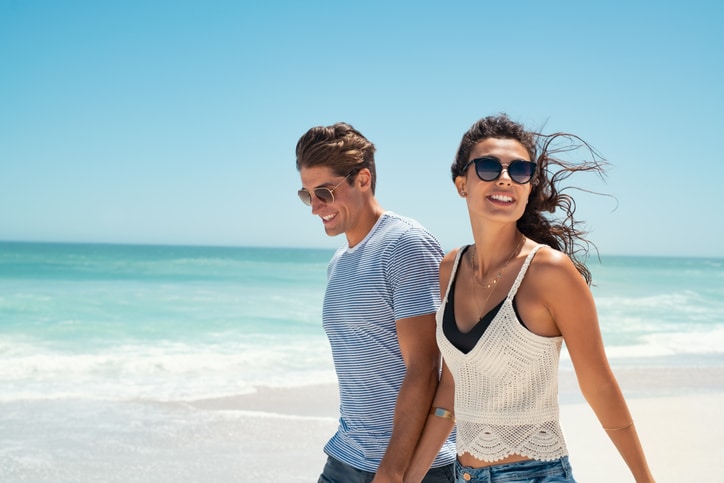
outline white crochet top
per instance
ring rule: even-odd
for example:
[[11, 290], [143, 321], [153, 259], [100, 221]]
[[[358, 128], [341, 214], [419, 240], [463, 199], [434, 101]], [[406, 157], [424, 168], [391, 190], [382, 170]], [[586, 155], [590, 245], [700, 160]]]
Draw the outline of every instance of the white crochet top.
[[[514, 454], [548, 462], [568, 454], [559, 421], [558, 388], [558, 364], [563, 337], [541, 337], [527, 330], [517, 318], [512, 302], [534, 255], [543, 245], [538, 245], [528, 255], [512, 287], [499, 311], [470, 353], [462, 353], [444, 336], [442, 320], [450, 289], [448, 285], [444, 299], [437, 313], [437, 340], [446, 363], [455, 380], [455, 393], [456, 445], [458, 454], [468, 453], [484, 461], [497, 461]], [[454, 280], [463, 250], [461, 248], [455, 261], [449, 284]]]

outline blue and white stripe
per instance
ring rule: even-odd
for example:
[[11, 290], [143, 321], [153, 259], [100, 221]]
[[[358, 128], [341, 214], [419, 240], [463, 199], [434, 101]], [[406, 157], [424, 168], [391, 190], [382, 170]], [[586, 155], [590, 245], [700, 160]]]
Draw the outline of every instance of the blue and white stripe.
[[[335, 254], [328, 265], [328, 280], [323, 309], [323, 325], [330, 341], [340, 389], [340, 424], [337, 432], [324, 449], [328, 454], [354, 467], [367, 471], [376, 471], [391, 435], [396, 398], [406, 371], [397, 340], [396, 321], [405, 318], [434, 313], [439, 305], [439, 289], [438, 268], [443, 253], [438, 241], [416, 221], [386, 211], [381, 217], [365, 239], [353, 248], [342, 247]], [[454, 450], [433, 465], [447, 464], [454, 460]]]

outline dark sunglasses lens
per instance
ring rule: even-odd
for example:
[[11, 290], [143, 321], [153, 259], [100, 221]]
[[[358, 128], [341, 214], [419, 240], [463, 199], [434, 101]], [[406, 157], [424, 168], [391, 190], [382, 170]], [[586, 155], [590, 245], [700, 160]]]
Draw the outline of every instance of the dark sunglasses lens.
[[316, 197], [324, 203], [328, 204], [334, 202], [333, 193], [329, 189], [325, 188], [318, 188], [314, 190], [314, 192]]
[[311, 195], [307, 190], [301, 189], [297, 191], [297, 193], [300, 200], [306, 205], [311, 205]]
[[513, 161], [508, 168], [508, 172], [512, 180], [519, 184], [523, 184], [528, 183], [531, 179], [534, 173], [535, 169], [535, 163], [524, 161]]
[[481, 180], [486, 181], [492, 181], [498, 178], [502, 170], [501, 164], [498, 160], [491, 158], [480, 158], [475, 160], [476, 173]]

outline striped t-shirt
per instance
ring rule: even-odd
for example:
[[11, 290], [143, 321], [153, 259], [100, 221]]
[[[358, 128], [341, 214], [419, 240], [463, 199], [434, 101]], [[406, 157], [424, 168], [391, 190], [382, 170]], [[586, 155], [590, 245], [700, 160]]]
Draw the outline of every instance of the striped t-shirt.
[[[327, 454], [358, 469], [376, 472], [390, 439], [397, 396], [406, 371], [397, 339], [396, 320], [434, 313], [439, 305], [438, 267], [443, 254], [438, 241], [416, 221], [386, 211], [362, 242], [351, 248], [344, 246], [335, 253], [328, 266], [328, 282], [323, 305], [323, 325], [330, 342], [340, 389], [340, 417], [338, 430], [324, 448]], [[449, 439], [432, 467], [448, 464], [455, 460], [454, 443]]]

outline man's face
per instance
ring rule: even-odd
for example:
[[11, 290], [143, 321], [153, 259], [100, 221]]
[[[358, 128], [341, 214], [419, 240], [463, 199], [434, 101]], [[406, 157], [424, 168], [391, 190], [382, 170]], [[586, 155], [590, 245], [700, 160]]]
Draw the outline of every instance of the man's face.
[[[353, 226], [356, 201], [354, 185], [350, 186], [348, 179], [343, 176], [337, 176], [328, 166], [316, 166], [312, 167], [302, 167], [300, 171], [302, 190], [306, 191], [311, 198], [312, 214], [320, 217], [326, 232], [328, 236], [335, 236], [351, 230]], [[325, 200], [332, 198], [332, 202], [324, 202], [314, 191], [318, 189], [326, 189], [327, 191], [320, 193]]]

